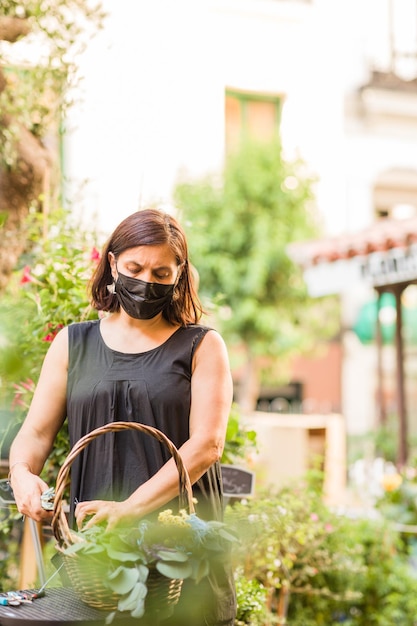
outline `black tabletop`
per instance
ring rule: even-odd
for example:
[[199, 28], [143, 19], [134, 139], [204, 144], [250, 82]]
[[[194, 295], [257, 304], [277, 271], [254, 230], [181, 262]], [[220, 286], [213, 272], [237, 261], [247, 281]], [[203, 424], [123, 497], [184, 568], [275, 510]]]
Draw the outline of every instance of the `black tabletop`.
[[31, 604], [22, 604], [16, 607], [10, 606], [0, 606], [0, 626], [17, 626], [20, 624], [28, 626], [34, 626], [47, 624], [76, 625], [80, 626], [85, 623], [105, 624], [107, 613], [89, 607], [79, 600], [73, 590], [68, 588], [53, 588], [45, 590], [45, 596], [33, 600]]
[[[22, 604], [16, 607], [10, 606], [0, 606], [0, 626], [46, 626], [54, 624], [61, 626], [81, 626], [85, 625], [98, 626], [105, 626], [109, 612], [95, 609], [88, 606], [79, 599], [73, 589], [67, 588], [53, 588], [45, 590], [45, 596], [33, 600], [31, 604]], [[129, 615], [124, 618], [119, 615], [112, 623], [112, 626], [131, 623], [142, 624], [142, 620], [132, 620]]]

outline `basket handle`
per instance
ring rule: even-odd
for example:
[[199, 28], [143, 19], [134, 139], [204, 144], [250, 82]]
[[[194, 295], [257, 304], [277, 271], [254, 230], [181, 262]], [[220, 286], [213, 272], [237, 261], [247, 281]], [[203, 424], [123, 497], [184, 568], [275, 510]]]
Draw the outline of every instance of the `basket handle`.
[[127, 422], [120, 421], [107, 424], [93, 430], [78, 440], [73, 447], [68, 455], [59, 471], [56, 482], [53, 515], [51, 524], [55, 537], [60, 545], [66, 543], [65, 538], [71, 534], [66, 516], [63, 510], [62, 504], [62, 500], [66, 485], [68, 484], [68, 479], [71, 466], [76, 457], [97, 437], [108, 432], [117, 432], [132, 429], [148, 434], [156, 439], [167, 447], [176, 464], [179, 476], [179, 494], [180, 508], [188, 508], [190, 513], [195, 513], [191, 483], [189, 475], [177, 448], [165, 434], [156, 428], [135, 422]]

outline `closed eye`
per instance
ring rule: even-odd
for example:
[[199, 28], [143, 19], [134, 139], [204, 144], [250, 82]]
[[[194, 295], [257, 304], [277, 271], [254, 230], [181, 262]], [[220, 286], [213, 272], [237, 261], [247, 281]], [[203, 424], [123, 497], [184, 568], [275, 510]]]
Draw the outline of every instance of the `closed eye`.
[[161, 272], [157, 271], [159, 272], [154, 272], [154, 276], [158, 279], [161, 280], [169, 278], [171, 276], [171, 272], [169, 271]]

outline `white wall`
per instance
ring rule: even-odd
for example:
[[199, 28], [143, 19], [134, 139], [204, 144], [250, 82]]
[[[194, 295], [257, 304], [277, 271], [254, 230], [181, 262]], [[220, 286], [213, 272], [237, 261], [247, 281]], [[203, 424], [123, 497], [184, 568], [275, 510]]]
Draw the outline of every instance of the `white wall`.
[[169, 201], [172, 186], [182, 168], [201, 175], [208, 168], [218, 167], [223, 151], [222, 89], [218, 87], [216, 49], [205, 4], [184, 0], [173, 3], [166, 0], [139, 1], [135, 0], [122, 0], [117, 3], [105, 0], [104, 5], [109, 12], [105, 29], [92, 42], [82, 60], [83, 86], [83, 104], [72, 111], [70, 121], [73, 130], [67, 141], [66, 154], [66, 171], [72, 181], [89, 180], [86, 202], [90, 211], [96, 211], [102, 224], [110, 230], [124, 217], [150, 201]]

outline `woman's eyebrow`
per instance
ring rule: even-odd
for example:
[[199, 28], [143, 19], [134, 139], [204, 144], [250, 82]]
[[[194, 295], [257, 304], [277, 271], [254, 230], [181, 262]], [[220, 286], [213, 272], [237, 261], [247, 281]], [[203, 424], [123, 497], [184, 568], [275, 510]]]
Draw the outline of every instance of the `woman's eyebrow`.
[[[160, 266], [152, 266], [151, 269], [153, 271], [170, 271], [173, 269], [168, 265], [162, 265]], [[142, 264], [137, 262], [137, 261], [132, 260], [130, 261], [126, 261], [126, 265], [134, 266], [134, 267], [138, 268], [142, 268], [143, 266]]]

